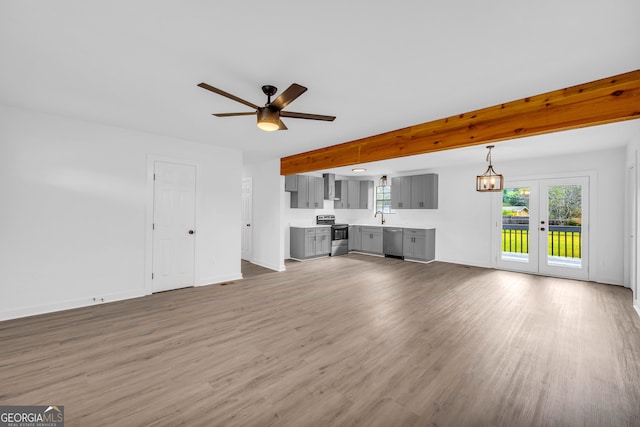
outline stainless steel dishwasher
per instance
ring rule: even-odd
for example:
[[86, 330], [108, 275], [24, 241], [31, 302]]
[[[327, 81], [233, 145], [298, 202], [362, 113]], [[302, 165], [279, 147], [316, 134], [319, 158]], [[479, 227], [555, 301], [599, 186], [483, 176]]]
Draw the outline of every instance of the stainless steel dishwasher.
[[387, 227], [383, 227], [383, 252], [385, 256], [397, 257], [402, 258], [403, 256], [403, 228]]

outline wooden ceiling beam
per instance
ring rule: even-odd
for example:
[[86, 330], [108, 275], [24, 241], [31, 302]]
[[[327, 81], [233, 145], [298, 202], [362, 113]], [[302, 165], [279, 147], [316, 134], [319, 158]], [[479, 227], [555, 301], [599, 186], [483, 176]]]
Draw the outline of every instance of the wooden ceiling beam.
[[333, 168], [470, 146], [486, 144], [505, 140], [640, 118], [640, 69], [631, 72], [482, 109], [319, 149], [281, 158], [281, 175], [287, 175]]

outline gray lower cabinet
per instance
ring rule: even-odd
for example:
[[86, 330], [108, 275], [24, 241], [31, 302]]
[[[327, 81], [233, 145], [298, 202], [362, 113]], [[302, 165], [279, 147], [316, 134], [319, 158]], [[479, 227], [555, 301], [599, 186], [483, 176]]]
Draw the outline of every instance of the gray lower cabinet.
[[350, 226], [348, 234], [348, 247], [349, 251], [361, 251], [362, 247], [362, 226]]
[[435, 259], [435, 229], [411, 229], [405, 228], [403, 232], [403, 255], [405, 259], [423, 261], [431, 261]]
[[290, 227], [290, 254], [291, 258], [300, 259], [306, 259], [329, 255], [331, 251], [331, 231], [330, 227]]
[[383, 253], [383, 231], [382, 227], [361, 227], [361, 251], [363, 252], [382, 255]]
[[293, 175], [285, 177], [285, 191], [291, 191], [291, 208], [316, 209], [322, 209], [324, 206], [324, 182], [323, 178], [304, 175]]
[[316, 250], [315, 252], [317, 256], [322, 256], [331, 254], [331, 229], [328, 227], [324, 227], [322, 228], [316, 228]]

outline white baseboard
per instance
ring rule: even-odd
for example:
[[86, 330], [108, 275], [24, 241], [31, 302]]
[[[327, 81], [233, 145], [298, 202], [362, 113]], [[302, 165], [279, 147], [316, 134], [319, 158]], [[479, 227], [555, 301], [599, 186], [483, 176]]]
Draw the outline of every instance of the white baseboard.
[[432, 263], [436, 261], [435, 259], [433, 260], [426, 261], [422, 260], [406, 258], [404, 258], [404, 261], [411, 262], [426, 264], [428, 264]]
[[139, 289], [134, 291], [129, 291], [100, 296], [95, 298], [82, 298], [46, 304], [24, 307], [0, 312], [0, 321], [25, 317], [66, 310], [90, 306], [117, 301], [146, 296], [145, 289]]
[[495, 266], [484, 264], [468, 262], [468, 261], [456, 259], [435, 259], [434, 261], [440, 262], [460, 265], [472, 267], [476, 267], [490, 269], [495, 269]]
[[383, 257], [384, 259], [385, 255], [384, 254], [380, 254], [365, 252], [354, 250], [352, 250], [348, 252], [351, 253], [364, 255], [378, 257]]
[[276, 265], [271, 263], [265, 262], [260, 261], [260, 260], [253, 259], [249, 261], [253, 264], [266, 268], [279, 272], [287, 271], [286, 270], [286, 268], [284, 264], [280, 265]]
[[635, 310], [640, 317], [640, 301], [636, 300], [633, 305]]
[[331, 256], [327, 255], [323, 255], [319, 256], [315, 256], [310, 258], [302, 259], [291, 257], [288, 259], [292, 260], [302, 262], [310, 261], [319, 259], [324, 258], [328, 258]]
[[237, 280], [242, 280], [242, 274], [229, 274], [231, 275], [219, 276], [215, 276], [204, 278], [199, 280], [200, 283], [193, 285], [197, 287], [212, 285]]

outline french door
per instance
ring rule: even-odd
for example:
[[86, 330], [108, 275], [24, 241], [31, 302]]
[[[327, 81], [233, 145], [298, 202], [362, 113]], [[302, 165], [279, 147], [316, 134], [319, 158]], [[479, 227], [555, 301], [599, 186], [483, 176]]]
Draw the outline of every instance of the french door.
[[506, 182], [500, 202], [500, 218], [498, 230], [498, 243], [497, 266], [504, 269], [586, 280], [588, 276], [588, 271], [589, 177], [563, 178]]

